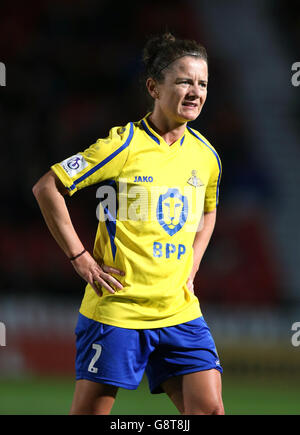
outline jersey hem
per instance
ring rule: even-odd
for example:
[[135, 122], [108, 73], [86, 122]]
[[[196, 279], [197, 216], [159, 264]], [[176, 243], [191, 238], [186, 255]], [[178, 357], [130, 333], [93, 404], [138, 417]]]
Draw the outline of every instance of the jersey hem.
[[160, 320], [148, 320], [135, 322], [121, 321], [108, 318], [104, 316], [102, 317], [96, 318], [82, 308], [79, 309], [79, 312], [86, 317], [97, 322], [113, 326], [118, 327], [129, 329], [152, 329], [173, 326], [194, 320], [197, 318], [203, 316], [199, 305], [197, 308], [185, 315], [175, 316], [171, 318]]

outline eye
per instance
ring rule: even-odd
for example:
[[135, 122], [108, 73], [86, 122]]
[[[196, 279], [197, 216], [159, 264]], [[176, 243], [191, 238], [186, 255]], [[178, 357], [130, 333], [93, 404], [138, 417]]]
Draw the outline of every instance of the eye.
[[182, 84], [189, 85], [190, 83], [188, 79], [177, 79], [176, 83], [178, 84]]

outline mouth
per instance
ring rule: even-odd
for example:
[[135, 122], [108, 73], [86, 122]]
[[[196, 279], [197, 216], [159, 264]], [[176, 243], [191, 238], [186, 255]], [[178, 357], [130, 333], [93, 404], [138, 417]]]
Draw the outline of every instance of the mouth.
[[183, 102], [183, 106], [187, 107], [196, 108], [199, 106], [195, 103], [191, 102]]

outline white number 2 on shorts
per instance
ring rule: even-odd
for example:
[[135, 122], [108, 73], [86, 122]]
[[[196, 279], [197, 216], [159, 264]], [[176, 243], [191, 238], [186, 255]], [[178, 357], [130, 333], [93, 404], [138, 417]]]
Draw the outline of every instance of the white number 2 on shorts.
[[92, 348], [96, 350], [95, 354], [91, 360], [88, 369], [88, 371], [92, 373], [96, 373], [98, 372], [98, 368], [94, 367], [95, 364], [98, 360], [101, 354], [102, 348], [103, 347], [99, 344], [94, 343], [92, 346]]

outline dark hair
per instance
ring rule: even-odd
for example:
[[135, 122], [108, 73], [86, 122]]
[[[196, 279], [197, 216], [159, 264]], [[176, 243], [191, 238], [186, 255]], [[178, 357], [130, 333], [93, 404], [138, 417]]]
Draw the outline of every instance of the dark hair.
[[171, 63], [180, 58], [187, 55], [194, 56], [204, 60], [208, 63], [207, 53], [204, 47], [193, 40], [191, 40], [176, 38], [170, 33], [165, 33], [159, 36], [154, 36], [149, 39], [146, 44], [143, 51], [144, 75], [144, 79], [151, 77], [159, 82], [162, 82], [164, 78], [164, 71]]

